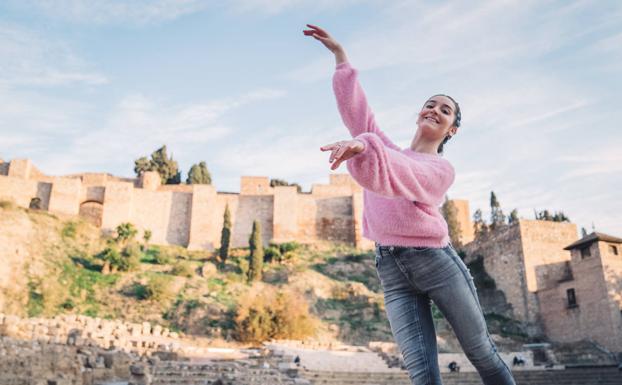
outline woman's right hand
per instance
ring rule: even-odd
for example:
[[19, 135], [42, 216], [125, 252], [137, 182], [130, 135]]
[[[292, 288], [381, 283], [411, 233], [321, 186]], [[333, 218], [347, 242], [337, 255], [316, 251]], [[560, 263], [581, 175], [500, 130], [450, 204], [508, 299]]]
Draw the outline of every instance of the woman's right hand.
[[335, 55], [343, 54], [343, 50], [339, 43], [323, 29], [314, 25], [308, 24], [306, 25], [311, 29], [303, 30], [304, 35], [313, 37], [318, 40]]

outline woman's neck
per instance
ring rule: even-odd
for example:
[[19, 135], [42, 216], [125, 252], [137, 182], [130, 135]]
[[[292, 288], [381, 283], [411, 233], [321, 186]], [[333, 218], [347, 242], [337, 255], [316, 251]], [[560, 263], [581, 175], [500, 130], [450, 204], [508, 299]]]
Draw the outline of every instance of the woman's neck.
[[438, 154], [438, 148], [440, 144], [435, 141], [428, 141], [423, 138], [415, 136], [411, 143], [410, 149], [415, 152], [422, 153], [434, 154], [434, 155]]

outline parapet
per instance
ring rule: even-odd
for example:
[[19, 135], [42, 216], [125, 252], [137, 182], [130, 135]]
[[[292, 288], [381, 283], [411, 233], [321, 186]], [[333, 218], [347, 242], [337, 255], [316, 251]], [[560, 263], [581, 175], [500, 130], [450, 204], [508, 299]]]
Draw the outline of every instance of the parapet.
[[242, 195], [274, 195], [274, 189], [270, 185], [270, 181], [268, 177], [258, 176], [260, 177], [248, 176], [241, 176], [240, 193]]
[[159, 173], [156, 171], [146, 171], [142, 172], [139, 178], [139, 185], [142, 189], [153, 191], [157, 190], [161, 183], [161, 179]]

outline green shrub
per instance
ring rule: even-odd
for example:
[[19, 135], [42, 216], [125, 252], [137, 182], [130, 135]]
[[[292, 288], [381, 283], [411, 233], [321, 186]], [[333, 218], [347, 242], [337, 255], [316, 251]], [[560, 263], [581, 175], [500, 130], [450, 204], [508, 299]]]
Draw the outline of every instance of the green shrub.
[[279, 246], [281, 253], [283, 254], [294, 251], [300, 248], [301, 246], [298, 242], [294, 241], [293, 242], [289, 242], [281, 243]]
[[41, 291], [40, 285], [31, 281], [28, 283], [29, 293], [27, 305], [27, 313], [29, 317], [35, 317], [39, 315], [43, 312], [44, 308], [44, 297]]
[[156, 251], [153, 255], [155, 263], [162, 265], [172, 264], [173, 260], [172, 256], [165, 252], [159, 249], [156, 249]]
[[102, 273], [106, 274], [110, 272], [121, 271], [131, 271], [136, 269], [139, 265], [142, 254], [138, 245], [134, 244], [127, 245], [120, 253], [116, 246], [110, 246], [103, 250], [103, 251], [95, 256], [105, 262], [102, 268]]
[[278, 339], [301, 339], [314, 334], [317, 324], [315, 319], [310, 315], [308, 303], [300, 296], [293, 293], [283, 292], [271, 293], [262, 291], [259, 295], [245, 297], [239, 305], [235, 319], [235, 329], [238, 339], [243, 342], [259, 343], [273, 338]]
[[117, 235], [115, 239], [117, 242], [122, 243], [131, 241], [136, 235], [138, 231], [133, 224], [127, 222], [121, 224], [117, 226], [116, 231]]
[[150, 277], [146, 285], [146, 290], [147, 298], [154, 301], [160, 301], [172, 298], [171, 283], [171, 278], [163, 275], [155, 275]]
[[145, 300], [160, 301], [172, 298], [173, 294], [171, 290], [171, 278], [161, 274], [154, 275], [149, 278], [146, 284], [134, 283], [130, 290], [133, 296], [140, 300]]
[[269, 263], [270, 262], [280, 262], [282, 257], [281, 251], [280, 251], [279, 247], [271, 244], [268, 248], [264, 249], [264, 261]]
[[74, 222], [70, 221], [65, 224], [61, 232], [61, 235], [65, 238], [67, 238], [74, 239], [76, 235], [77, 231], [77, 224]]
[[171, 274], [178, 276], [181, 276], [189, 278], [193, 277], [195, 273], [195, 269], [194, 269], [192, 264], [184, 261], [185, 262], [179, 262], [174, 265], [172, 271], [171, 269]]

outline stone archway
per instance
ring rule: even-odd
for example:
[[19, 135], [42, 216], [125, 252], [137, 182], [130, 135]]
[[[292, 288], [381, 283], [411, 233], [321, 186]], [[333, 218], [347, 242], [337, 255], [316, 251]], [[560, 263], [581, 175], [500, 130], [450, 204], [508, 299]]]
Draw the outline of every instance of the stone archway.
[[85, 220], [98, 227], [101, 227], [102, 223], [103, 207], [103, 203], [96, 201], [86, 201], [80, 204], [79, 216]]

